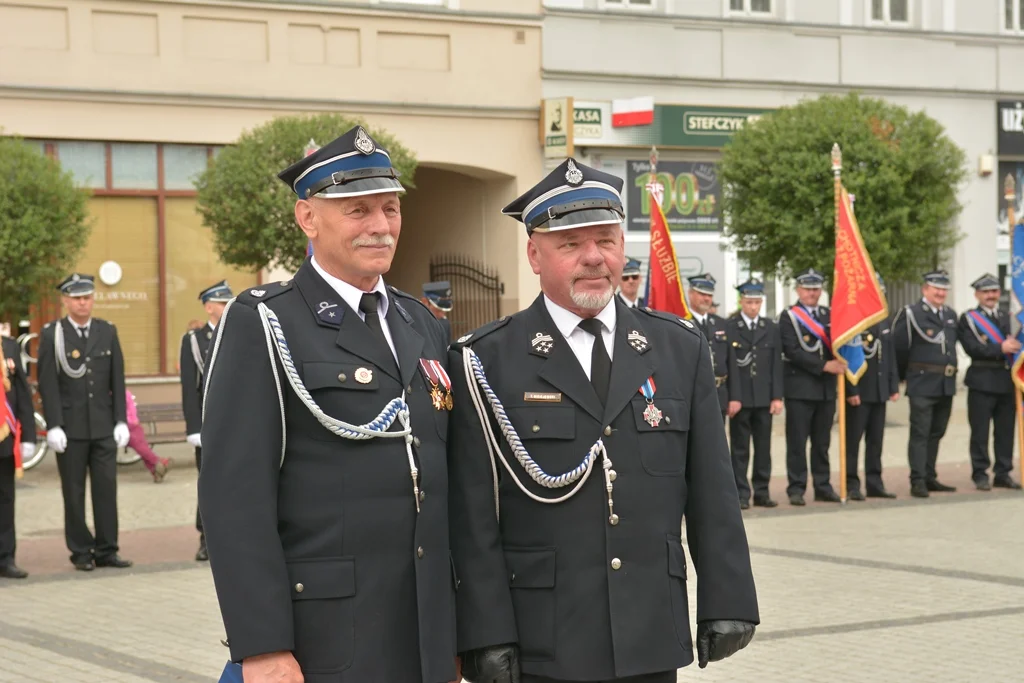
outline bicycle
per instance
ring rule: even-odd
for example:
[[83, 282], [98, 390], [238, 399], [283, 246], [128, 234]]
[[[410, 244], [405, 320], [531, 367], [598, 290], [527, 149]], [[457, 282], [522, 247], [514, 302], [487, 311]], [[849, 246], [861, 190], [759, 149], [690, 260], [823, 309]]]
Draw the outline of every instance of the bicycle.
[[[38, 391], [38, 382], [29, 378], [28, 382], [32, 395], [36, 436], [36, 450], [32, 457], [23, 461], [22, 466], [23, 470], [27, 471], [37, 466], [51, 450], [47, 440], [47, 425], [41, 411], [41, 397]], [[29, 364], [38, 362], [37, 358], [33, 357], [28, 350], [30, 343], [40, 335], [36, 333], [27, 333], [18, 337], [17, 341], [21, 350], [21, 364], [27, 378], [31, 376], [28, 370]], [[127, 448], [117, 450], [117, 464], [122, 466], [131, 465], [141, 460], [141, 456], [134, 451], [128, 452]]]

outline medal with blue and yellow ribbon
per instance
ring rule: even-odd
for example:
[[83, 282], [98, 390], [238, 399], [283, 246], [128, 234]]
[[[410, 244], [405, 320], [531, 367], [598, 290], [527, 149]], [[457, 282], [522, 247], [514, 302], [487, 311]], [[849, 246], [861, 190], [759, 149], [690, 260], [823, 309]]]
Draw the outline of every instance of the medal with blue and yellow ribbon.
[[644, 384], [640, 387], [639, 392], [646, 398], [647, 406], [643, 413], [644, 420], [652, 427], [658, 427], [663, 416], [662, 411], [655, 406], [653, 401], [656, 389], [656, 386], [652, 376], [647, 379]]

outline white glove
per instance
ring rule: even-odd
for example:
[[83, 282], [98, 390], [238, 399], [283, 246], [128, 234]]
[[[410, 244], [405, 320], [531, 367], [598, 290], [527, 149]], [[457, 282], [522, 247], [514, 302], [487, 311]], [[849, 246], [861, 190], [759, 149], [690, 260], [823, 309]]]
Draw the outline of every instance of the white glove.
[[62, 453], [66, 450], [67, 444], [67, 438], [65, 433], [61, 427], [56, 427], [47, 431], [47, 442], [54, 451], [58, 453]]
[[130, 433], [128, 427], [125, 423], [119, 422], [114, 426], [113, 437], [118, 448], [124, 448], [128, 444], [130, 437]]
[[36, 444], [33, 442], [21, 442], [21, 456], [23, 460], [30, 460], [34, 455], [36, 451]]
[[201, 433], [195, 433], [187, 435], [186, 439], [189, 444], [195, 448], [201, 448]]

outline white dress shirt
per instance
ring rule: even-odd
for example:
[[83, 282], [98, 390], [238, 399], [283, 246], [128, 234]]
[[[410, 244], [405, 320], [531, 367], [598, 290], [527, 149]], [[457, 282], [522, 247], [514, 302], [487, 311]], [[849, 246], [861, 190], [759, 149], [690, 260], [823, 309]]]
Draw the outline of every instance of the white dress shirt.
[[707, 314], [700, 314], [695, 311], [691, 310], [691, 314], [694, 321], [696, 321], [699, 325], [704, 326], [706, 323], [707, 318]]
[[925, 305], [936, 315], [940, 315], [940, 308], [935, 307], [925, 298], [921, 299]]
[[752, 330], [757, 326], [758, 317], [752, 318], [754, 319], [749, 318], [746, 314], [741, 311], [741, 316], [748, 328], [748, 329]]
[[[591, 374], [591, 357], [595, 337], [577, 326], [584, 319], [553, 302], [545, 295], [544, 302], [548, 312], [559, 331], [566, 340], [580, 364], [589, 381]], [[614, 296], [596, 317], [602, 324], [602, 339], [608, 353], [609, 359], [613, 359], [614, 336], [616, 320]]]
[[634, 308], [638, 307], [638, 298], [634, 300], [631, 300], [625, 295], [620, 290], [619, 295], [623, 302], [627, 307]]
[[[354, 286], [327, 273], [318, 263], [314, 255], [310, 260], [316, 271], [360, 318], [365, 321], [365, 315], [360, 311], [359, 304], [363, 294], [367, 293]], [[379, 277], [371, 292], [378, 292], [382, 295], [379, 300], [378, 313], [384, 335], [397, 363], [397, 354], [386, 318], [389, 302], [387, 290], [382, 277]]]
[[80, 325], [75, 322], [68, 316], [68, 321], [76, 331], [76, 332], [80, 338], [85, 338], [88, 334], [90, 330], [91, 324], [91, 317], [84, 325]]

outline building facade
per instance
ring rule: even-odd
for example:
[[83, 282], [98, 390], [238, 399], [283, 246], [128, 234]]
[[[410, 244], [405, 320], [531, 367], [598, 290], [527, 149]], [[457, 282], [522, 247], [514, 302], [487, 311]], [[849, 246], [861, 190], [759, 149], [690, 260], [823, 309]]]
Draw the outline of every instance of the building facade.
[[[1014, 107], [1024, 88], [1021, 3], [1016, 0], [545, 0], [543, 67], [545, 98], [574, 97], [577, 155], [626, 179], [630, 219], [626, 250], [646, 262], [648, 246], [638, 188], [632, 186], [645, 171], [651, 144], [658, 144], [665, 181], [675, 183], [677, 203], [669, 215], [682, 271], [687, 275], [702, 270], [714, 273], [725, 313], [736, 308], [733, 287], [747, 276], [742, 255], [731, 252], [720, 237], [720, 216], [709, 201], [718, 189], [715, 162], [731, 131], [764, 112], [823, 94], [855, 90], [928, 113], [945, 127], [949, 136], [966, 152], [969, 175], [960, 191], [962, 240], [946, 260], [954, 280], [949, 303], [960, 311], [974, 302], [969, 283], [982, 272], [1004, 272], [1008, 257], [1001, 177], [1024, 161], [1024, 147], [1000, 147], [997, 138], [998, 102]], [[610, 100], [653, 97], [656, 120], [644, 129], [612, 128], [608, 116]], [[777, 284], [767, 306], [772, 316], [792, 300], [792, 291]], [[1024, 140], [1024, 127], [1008, 132]], [[687, 201], [686, 189], [699, 188]]]
[[[211, 248], [212, 239], [197, 213], [193, 180], [222, 146], [231, 144], [243, 132], [280, 115], [330, 111], [358, 117], [395, 135], [418, 156], [416, 187], [403, 198], [403, 232], [389, 283], [416, 294], [430, 277], [431, 259], [446, 253], [496, 270], [503, 289], [497, 294], [500, 313], [514, 311], [536, 294], [536, 281], [523, 257], [525, 238], [499, 210], [537, 179], [541, 159], [537, 139], [541, 38], [541, 0], [373, 0], [338, 2], [195, 0], [0, 0], [0, 129], [33, 141], [91, 189], [92, 234], [78, 268], [97, 275], [102, 263], [117, 263], [120, 278], [97, 277], [96, 315], [117, 323], [136, 393], [166, 382], [166, 396], [173, 399], [179, 341], [190, 320], [204, 318], [197, 292], [225, 276], [236, 291], [265, 279], [283, 279], [287, 272], [246, 273], [223, 266]], [[52, 303], [38, 318], [59, 314]]]

